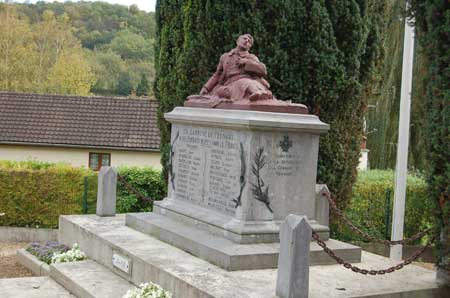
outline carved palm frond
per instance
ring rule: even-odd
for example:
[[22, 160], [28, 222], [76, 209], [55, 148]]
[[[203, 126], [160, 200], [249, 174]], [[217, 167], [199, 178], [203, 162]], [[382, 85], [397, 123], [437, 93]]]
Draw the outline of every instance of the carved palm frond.
[[256, 178], [256, 183], [251, 182], [252, 188], [252, 192], [255, 199], [265, 204], [269, 211], [273, 213], [273, 211], [270, 206], [269, 189], [269, 185], [264, 188], [265, 184], [261, 176], [261, 171], [266, 164], [264, 153], [264, 148], [259, 148], [256, 153], [253, 162], [251, 169]]

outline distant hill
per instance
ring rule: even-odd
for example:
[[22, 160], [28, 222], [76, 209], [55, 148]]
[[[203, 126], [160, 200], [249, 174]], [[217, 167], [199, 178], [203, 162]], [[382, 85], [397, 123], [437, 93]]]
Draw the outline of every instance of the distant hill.
[[[89, 91], [94, 94], [107, 95], [126, 95], [123, 90], [129, 90], [134, 93], [141, 81], [145, 82], [149, 86], [141, 86], [140, 91], [145, 90], [144, 94], [149, 95], [151, 83], [154, 79], [154, 42], [156, 26], [154, 13], [142, 11], [135, 5], [128, 7], [121, 5], [115, 5], [102, 2], [78, 2], [54, 3], [38, 2], [34, 4], [10, 4], [0, 3], [0, 13], [10, 11], [7, 15], [11, 26], [18, 23], [13, 21], [11, 14], [21, 25], [26, 24], [34, 36], [41, 34], [37, 30], [40, 24], [45, 22], [45, 15], [51, 15], [58, 24], [65, 24], [60, 28], [65, 28], [80, 43], [85, 58], [94, 77]], [[41, 92], [43, 91], [29, 89], [25, 91]], [[8, 91], [22, 91], [20, 90], [4, 90]], [[123, 86], [118, 86], [120, 81]], [[123, 84], [128, 84], [125, 89]], [[147, 80], [141, 80], [144, 76]]]

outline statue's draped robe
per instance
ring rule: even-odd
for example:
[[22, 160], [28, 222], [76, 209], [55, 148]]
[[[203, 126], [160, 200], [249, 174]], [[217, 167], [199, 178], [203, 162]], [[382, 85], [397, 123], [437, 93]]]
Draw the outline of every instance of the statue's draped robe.
[[[208, 91], [208, 95], [221, 98], [232, 99], [252, 99], [252, 95], [258, 97], [255, 99], [273, 99], [269, 83], [263, 78], [267, 73], [265, 65], [259, 61], [256, 56], [247, 52], [240, 52], [234, 49], [229, 52], [222, 55], [216, 71], [204, 86]], [[239, 66], [238, 61], [241, 59], [248, 59], [244, 66]]]

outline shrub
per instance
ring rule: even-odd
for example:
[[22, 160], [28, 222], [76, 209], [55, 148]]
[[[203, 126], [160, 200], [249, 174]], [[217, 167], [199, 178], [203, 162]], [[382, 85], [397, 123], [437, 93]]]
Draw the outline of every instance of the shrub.
[[[394, 172], [387, 170], [372, 170], [364, 172], [360, 172], [357, 181], [354, 186], [352, 197], [344, 213], [354, 224], [371, 235], [381, 239], [385, 238], [387, 203], [387, 197], [389, 197], [390, 202], [388, 210], [390, 219], [391, 218], [394, 195]], [[410, 174], [407, 179], [406, 202], [404, 232], [404, 237], [409, 237], [432, 226], [432, 207], [430, 201], [427, 196], [427, 185], [424, 179], [418, 175]], [[335, 237], [342, 240], [355, 242], [364, 241], [363, 238], [351, 231], [345, 223], [339, 221], [332, 228]], [[392, 230], [388, 225], [388, 234]]]
[[88, 258], [87, 257], [84, 252], [81, 251], [78, 244], [76, 242], [71, 249], [64, 252], [57, 253], [53, 254], [53, 255], [51, 259], [51, 263], [61, 263], [79, 261], [85, 260]]
[[[163, 198], [166, 192], [166, 186], [164, 182], [161, 178], [161, 172], [147, 166], [143, 168], [133, 167], [118, 167], [118, 174], [122, 176], [132, 187], [147, 197], [157, 200], [159, 200]], [[150, 202], [146, 202], [137, 197], [134, 193], [129, 190], [119, 181], [117, 191], [117, 213], [152, 211], [152, 205]]]
[[[97, 173], [87, 169], [75, 168], [65, 164], [56, 164], [34, 161], [17, 162], [11, 161], [0, 161], [0, 215], [0, 225], [7, 226], [24, 226], [57, 228], [59, 215], [66, 214], [83, 214], [83, 199], [85, 182], [87, 187], [87, 213], [95, 213], [96, 209], [97, 183]], [[162, 199], [166, 192], [166, 186], [161, 177], [160, 172], [149, 167], [140, 168], [136, 167], [120, 167], [117, 172], [135, 189], [147, 197], [157, 200]], [[117, 189], [117, 213], [152, 211], [152, 203], [143, 201], [130, 191], [119, 181]]]
[[82, 213], [82, 201], [84, 186], [84, 177], [88, 177], [89, 184], [88, 195], [88, 202], [95, 202], [97, 189], [96, 184], [97, 182], [96, 173], [88, 169], [79, 168], [75, 168], [62, 164], [52, 164], [44, 162], [29, 161], [23, 162], [14, 162], [2, 161], [0, 164], [0, 213], [5, 213], [0, 218], [0, 225], [7, 226], [27, 226], [53, 228], [57, 228], [59, 215], [64, 214], [78, 214]]
[[140, 286], [136, 288], [130, 290], [122, 297], [125, 298], [171, 298], [172, 294], [164, 289], [158, 285], [154, 283], [150, 282], [151, 283], [146, 283], [140, 284]]
[[60, 244], [57, 242], [51, 241], [44, 244], [38, 243], [33, 243], [28, 247], [26, 249], [28, 252], [35, 256], [40, 260], [48, 264], [51, 264], [52, 258], [55, 254], [64, 253], [62, 252], [66, 252], [70, 249], [66, 245]]

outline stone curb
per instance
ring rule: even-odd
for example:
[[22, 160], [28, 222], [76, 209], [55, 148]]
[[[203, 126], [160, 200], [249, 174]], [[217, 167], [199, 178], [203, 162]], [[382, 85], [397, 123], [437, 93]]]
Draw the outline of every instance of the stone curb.
[[27, 242], [38, 242], [57, 241], [58, 230], [56, 229], [37, 228], [15, 227], [0, 226], [0, 241], [4, 241]]
[[50, 268], [47, 264], [41, 261], [24, 249], [18, 249], [17, 252], [17, 256], [19, 263], [30, 270], [37, 276], [49, 276]]

